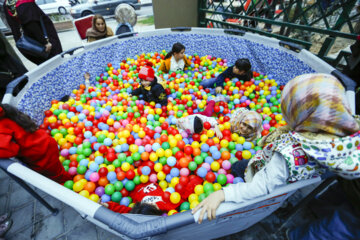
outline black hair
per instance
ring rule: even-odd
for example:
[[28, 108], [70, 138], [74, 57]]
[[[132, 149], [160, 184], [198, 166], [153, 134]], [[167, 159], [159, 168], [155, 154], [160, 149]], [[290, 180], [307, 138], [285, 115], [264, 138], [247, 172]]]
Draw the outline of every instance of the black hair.
[[160, 210], [155, 206], [151, 204], [145, 203], [137, 202], [134, 206], [130, 212], [130, 213], [135, 214], [152, 215], [157, 215], [161, 216], [164, 212]]
[[184, 48], [185, 50], [185, 46], [182, 44], [178, 42], [176, 43], [172, 46], [172, 50], [170, 52], [169, 51], [165, 57], [165, 59], [167, 59], [171, 57], [174, 53], [180, 53]]
[[242, 58], [241, 59], [237, 59], [235, 63], [235, 66], [241, 71], [243, 71], [248, 72], [251, 68], [251, 64], [249, 60], [250, 59]]
[[199, 134], [200, 133], [202, 132], [203, 128], [203, 124], [202, 120], [198, 117], [196, 116], [194, 119], [194, 132]]
[[7, 118], [15, 122], [22, 127], [25, 131], [30, 132], [35, 132], [37, 129], [38, 128], [35, 122], [27, 115], [18, 110], [17, 108], [12, 106], [8, 104], [0, 104], [0, 106], [3, 110], [4, 111], [4, 115], [1, 116], [0, 119]]

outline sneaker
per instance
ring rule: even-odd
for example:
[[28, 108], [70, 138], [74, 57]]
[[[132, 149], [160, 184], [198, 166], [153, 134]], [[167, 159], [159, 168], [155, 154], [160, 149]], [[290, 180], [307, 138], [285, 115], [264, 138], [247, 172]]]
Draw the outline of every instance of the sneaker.
[[4, 222], [5, 223], [0, 224], [0, 237], [3, 237], [8, 231], [11, 227], [13, 223], [13, 222], [11, 219]]

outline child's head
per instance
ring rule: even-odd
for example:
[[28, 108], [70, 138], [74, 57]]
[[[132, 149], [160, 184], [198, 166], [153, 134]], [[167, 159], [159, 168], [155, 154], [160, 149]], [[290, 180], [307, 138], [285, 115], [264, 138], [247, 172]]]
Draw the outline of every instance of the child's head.
[[92, 25], [94, 29], [100, 32], [102, 32], [106, 31], [106, 24], [105, 19], [100, 15], [98, 14], [93, 17]]
[[254, 111], [248, 111], [235, 116], [231, 118], [230, 122], [231, 126], [231, 132], [236, 133], [237, 133], [241, 136], [243, 136], [246, 140], [251, 141], [252, 141], [261, 136], [262, 126], [262, 118], [260, 114]]
[[155, 79], [155, 72], [153, 68], [152, 69], [152, 65], [149, 61], [147, 64], [147, 65], [142, 67], [139, 72], [138, 77], [139, 77], [141, 81], [141, 85], [144, 87], [147, 87], [151, 85], [151, 84]]
[[345, 136], [350, 135], [359, 130], [359, 126], [352, 116], [349, 104], [346, 97], [344, 88], [340, 82], [333, 76], [328, 74], [304, 74], [293, 79], [287, 83], [283, 90], [281, 98], [281, 109], [285, 120], [291, 129], [298, 132], [311, 132], [316, 133], [323, 132], [332, 134], [338, 136]]
[[171, 51], [165, 56], [165, 59], [170, 58], [172, 56], [174, 56], [175, 60], [178, 60], [176, 61], [183, 59], [184, 57], [185, 50], [185, 46], [182, 44], [178, 42], [174, 44]]
[[15, 122], [19, 125], [26, 131], [30, 132], [34, 132], [37, 130], [37, 126], [35, 122], [27, 115], [21, 112], [16, 108], [8, 104], [1, 104], [0, 102], [0, 119], [7, 118]]
[[157, 215], [161, 216], [164, 212], [159, 209], [156, 205], [152, 204], [137, 202], [134, 206], [130, 212], [130, 213], [135, 214], [152, 215]]
[[251, 64], [249, 60], [245, 58], [241, 58], [236, 61], [234, 66], [233, 69], [233, 73], [240, 75], [242, 75], [251, 70]]
[[203, 129], [203, 121], [198, 117], [194, 115], [190, 115], [190, 116], [182, 118], [177, 119], [177, 124], [176, 124], [179, 129], [187, 130], [190, 133], [201, 133]]

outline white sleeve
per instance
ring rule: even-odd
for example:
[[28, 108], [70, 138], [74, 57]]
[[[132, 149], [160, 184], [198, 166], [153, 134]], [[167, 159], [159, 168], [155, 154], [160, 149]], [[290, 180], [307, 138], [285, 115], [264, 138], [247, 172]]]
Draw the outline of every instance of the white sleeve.
[[239, 183], [230, 185], [224, 188], [223, 189], [225, 197], [225, 201], [242, 202], [252, 200], [270, 193], [280, 186], [286, 184], [286, 179], [287, 181], [289, 175], [287, 165], [285, 160], [283, 156], [279, 153], [275, 152], [271, 160], [264, 168], [257, 172], [251, 182], [247, 183]]

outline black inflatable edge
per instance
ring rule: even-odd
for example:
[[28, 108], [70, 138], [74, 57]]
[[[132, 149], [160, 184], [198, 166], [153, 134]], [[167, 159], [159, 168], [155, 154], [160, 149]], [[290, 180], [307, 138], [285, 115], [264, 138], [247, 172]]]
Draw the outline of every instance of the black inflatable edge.
[[236, 35], [243, 36], [246, 34], [246, 31], [237, 29], [225, 29], [224, 32], [226, 34]]
[[170, 29], [172, 30], [170, 31], [174, 31], [172, 32], [177, 31], [181, 32], [184, 31], [190, 31], [193, 29], [190, 27], [174, 27]]
[[67, 54], [71, 55], [70, 56], [74, 54], [75, 51], [81, 48], [84, 48], [84, 46], [78, 46], [80, 47], [75, 47], [68, 50], [62, 53], [61, 52], [61, 56], [63, 59], [66, 54]]
[[331, 75], [335, 76], [343, 85], [347, 91], [355, 91], [357, 85], [355, 81], [346, 75], [340, 72], [340, 71], [336, 69], [331, 72]]
[[9, 93], [13, 96], [16, 97], [19, 93], [25, 86], [29, 81], [28, 76], [26, 75], [22, 75], [11, 82], [7, 85], [6, 90], [6, 94]]
[[122, 214], [116, 213], [102, 206], [97, 209], [93, 218], [107, 225], [111, 229], [130, 238], [139, 239], [153, 236], [165, 233], [170, 230], [183, 226], [194, 223], [195, 221], [193, 216], [189, 211], [181, 213], [166, 217], [154, 216], [154, 219], [149, 220], [145, 222], [137, 222], [126, 216], [128, 214]]
[[131, 37], [135, 36], [135, 35], [139, 33], [137, 32], [126, 32], [128, 33], [124, 33], [117, 35], [116, 35], [118, 39], [122, 38]]
[[303, 49], [300, 45], [293, 43], [285, 41], [279, 41], [279, 45], [285, 48], [293, 51], [298, 53]]

